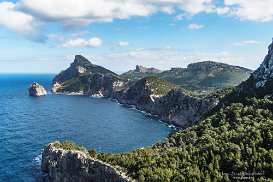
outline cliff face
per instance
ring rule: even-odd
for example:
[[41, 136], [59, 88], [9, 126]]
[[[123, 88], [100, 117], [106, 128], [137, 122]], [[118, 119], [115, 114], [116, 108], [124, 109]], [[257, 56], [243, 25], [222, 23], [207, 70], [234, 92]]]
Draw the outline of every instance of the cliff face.
[[48, 173], [49, 177], [52, 182], [91, 182], [89, 181], [96, 182], [128, 182], [133, 180], [112, 166], [101, 161], [94, 159], [88, 155], [88, 153], [84, 151], [74, 150], [66, 150], [61, 148], [57, 148], [53, 145], [60, 142], [55, 142], [47, 145], [43, 152], [42, 159], [42, 170]]
[[70, 67], [56, 76], [53, 80], [54, 85], [52, 89], [52, 93], [65, 93], [84, 94], [91, 95], [96, 94], [104, 96], [111, 96], [112, 94], [118, 87], [123, 85], [123, 83], [118, 77], [115, 73], [100, 66], [92, 64], [92, 63], [82, 56], [76, 55], [73, 63], [71, 63]]
[[219, 100], [216, 98], [197, 98], [186, 94], [182, 91], [178, 90], [174, 90], [170, 92], [165, 96], [159, 99], [157, 104], [160, 108], [159, 113], [163, 113], [161, 115], [162, 120], [179, 126], [187, 127], [191, 126], [201, 120], [204, 119], [205, 114], [209, 112], [211, 110], [218, 104]]
[[252, 75], [246, 81], [242, 83], [238, 86], [226, 97], [221, 102], [221, 106], [224, 106], [230, 103], [235, 102], [240, 102], [244, 100], [245, 98], [249, 98], [253, 97], [260, 98], [273, 97], [273, 43], [269, 45], [268, 49], [268, 53], [265, 57], [262, 63], [258, 69], [254, 71]]
[[120, 103], [135, 105], [137, 109], [143, 110], [152, 114], [157, 115], [165, 122], [179, 126], [184, 127], [190, 126], [203, 119], [204, 115], [216, 106], [219, 100], [215, 98], [199, 98], [188, 95], [184, 92], [177, 86], [168, 82], [157, 77], [148, 77], [138, 81], [134, 84], [119, 98], [117, 98]]
[[53, 79], [53, 83], [59, 82], [57, 83], [63, 83], [68, 80], [74, 77], [76, 77], [86, 75], [100, 74], [105, 75], [118, 76], [115, 73], [100, 66], [93, 64], [88, 60], [84, 57], [80, 55], [76, 55], [73, 63], [71, 63], [69, 68], [65, 70], [60, 73]]
[[[155, 76], [149, 76], [133, 82], [131, 82], [118, 76], [112, 72], [106, 69], [93, 64], [81, 56], [76, 56], [74, 61], [68, 69], [62, 72], [54, 78], [54, 86], [51, 91], [54, 93], [83, 94], [101, 96], [117, 99], [120, 103], [124, 104], [135, 105], [137, 109], [145, 111], [154, 115], [158, 115], [163, 121], [183, 127], [189, 126], [204, 118], [204, 114], [215, 106], [218, 100], [205, 98], [197, 98], [189, 95], [182, 91], [180, 87]], [[139, 72], [145, 72], [147, 70], [139, 66], [137, 68]]]

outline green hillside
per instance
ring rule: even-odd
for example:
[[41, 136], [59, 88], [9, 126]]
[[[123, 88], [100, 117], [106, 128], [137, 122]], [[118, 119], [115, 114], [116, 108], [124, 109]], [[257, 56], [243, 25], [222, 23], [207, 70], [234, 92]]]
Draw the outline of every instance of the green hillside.
[[[247, 180], [258, 181], [266, 181], [263, 179], [273, 179], [273, 104], [273, 100], [264, 99], [260, 100], [254, 99], [250, 99], [245, 104], [237, 103], [232, 105], [216, 113], [212, 116], [201, 122], [197, 125], [181, 131], [168, 138], [164, 144], [159, 143], [151, 147], [136, 150], [128, 153], [118, 154], [95, 154], [96, 157], [113, 165], [119, 166], [134, 178], [140, 181], [160, 182], [175, 181], [234, 181], [239, 178]], [[245, 175], [244, 172], [252, 173], [254, 176]], [[90, 154], [94, 156], [93, 149]], [[230, 174], [239, 174], [233, 176]]]

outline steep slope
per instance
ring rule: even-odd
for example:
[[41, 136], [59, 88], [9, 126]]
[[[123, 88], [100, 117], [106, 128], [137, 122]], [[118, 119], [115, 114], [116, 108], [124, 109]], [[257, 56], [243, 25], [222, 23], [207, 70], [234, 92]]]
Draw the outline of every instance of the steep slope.
[[208, 97], [200, 98], [190, 95], [186, 90], [182, 90], [179, 86], [173, 84], [158, 77], [154, 76], [150, 76], [142, 79], [138, 81], [134, 84], [130, 86], [128, 90], [119, 98], [117, 98], [119, 102], [124, 104], [135, 105], [137, 109], [143, 110], [147, 112], [160, 117], [164, 121], [168, 123], [183, 127], [188, 127], [203, 119], [203, 116], [215, 107], [218, 102], [218, 97]]
[[[245, 104], [234, 104], [218, 112], [194, 126], [180, 131], [168, 138], [163, 144], [160, 142], [150, 147], [143, 149], [138, 149], [131, 152], [119, 154], [98, 153], [92, 149], [88, 154], [94, 158], [112, 165], [132, 177], [137, 181], [159, 182], [176, 181], [256, 181], [272, 181], [273, 177], [272, 171], [273, 167], [273, 101], [268, 99], [259, 100], [255, 99], [251, 99]], [[58, 166], [66, 162], [56, 161], [53, 166]], [[61, 172], [65, 173], [68, 169], [64, 168]], [[78, 163], [74, 165], [83, 165]], [[53, 174], [52, 178], [56, 177]]]
[[[206, 113], [213, 109], [218, 102], [218, 98], [209, 96], [205, 97], [199, 97], [193, 96], [190, 92], [183, 90], [178, 86], [156, 76], [148, 76], [136, 81], [129, 81], [102, 67], [93, 64], [83, 57], [81, 56], [76, 56], [74, 61], [69, 68], [62, 72], [54, 78], [53, 82], [55, 83], [52, 89], [53, 93], [79, 94], [94, 95], [117, 99], [119, 103], [134, 105], [137, 109], [145, 111], [152, 114], [157, 115], [164, 121], [178, 126], [185, 127], [189, 126], [201, 120]], [[147, 73], [158, 72], [158, 70], [144, 68], [142, 67], [138, 67], [138, 72]]]
[[254, 71], [251, 75], [249, 79], [242, 83], [237, 87], [226, 97], [222, 100], [222, 102], [221, 106], [223, 106], [233, 102], [241, 102], [245, 100], [245, 98], [249, 98], [254, 97], [258, 98], [271, 97], [273, 96], [273, 56], [273, 43], [269, 45], [268, 49], [268, 53], [265, 57], [264, 60], [258, 69]]
[[252, 70], [236, 66], [232, 66], [227, 64], [220, 63], [209, 61], [200, 62], [189, 64], [187, 68], [173, 68], [170, 70], [162, 72], [158, 76], [166, 80], [181, 86], [190, 90], [208, 90], [221, 89], [226, 87], [235, 86], [246, 80], [249, 77]]
[[122, 154], [97, 154], [97, 158], [113, 165], [121, 166], [123, 170], [139, 181], [159, 182], [174, 181], [204, 181], [235, 181], [239, 180], [248, 181], [266, 181], [265, 179], [273, 179], [273, 114], [271, 109], [273, 108], [273, 100], [253, 100], [249, 100], [247, 104], [234, 104], [216, 113], [210, 117], [194, 126], [179, 132], [170, 137], [163, 144], [159, 143], [151, 147], [144, 149], [140, 149], [130, 152]]
[[91, 62], [82, 56], [76, 55], [73, 63], [71, 63], [70, 67], [56, 76], [53, 80], [54, 86], [52, 90], [55, 93], [72, 93], [87, 94], [91, 95], [96, 94], [103, 96], [109, 96], [113, 93], [115, 89], [120, 89], [123, 85], [123, 80], [119, 79], [118, 75], [111, 71], [100, 66], [92, 64]]
[[89, 75], [100, 74], [107, 76], [118, 76], [115, 73], [100, 66], [93, 64], [88, 60], [84, 57], [80, 55], [76, 55], [73, 63], [71, 63], [69, 68], [63, 71], [56, 76], [53, 80], [54, 84], [55, 82], [62, 83], [74, 77], [85, 75]]
[[[252, 74], [250, 78], [241, 84], [222, 101], [222, 106], [223, 107], [209, 117], [193, 126], [178, 132], [170, 137], [163, 143], [159, 142], [153, 146], [142, 149], [138, 149], [131, 152], [119, 154], [113, 154], [97, 153], [93, 150], [89, 150], [89, 154], [95, 158], [108, 163], [114, 166], [119, 166], [121, 171], [139, 181], [159, 182], [174, 181], [259, 181], [273, 181], [273, 99], [272, 95], [273, 61], [272, 56], [273, 52], [271, 43], [268, 53], [260, 67]], [[168, 95], [177, 91], [173, 90], [158, 100]], [[170, 109], [176, 109], [175, 105], [171, 105]], [[230, 103], [241, 101], [244, 103]], [[181, 103], [174, 99], [175, 103]], [[170, 99], [170, 95], [166, 98]], [[263, 98], [258, 99], [254, 97]]]

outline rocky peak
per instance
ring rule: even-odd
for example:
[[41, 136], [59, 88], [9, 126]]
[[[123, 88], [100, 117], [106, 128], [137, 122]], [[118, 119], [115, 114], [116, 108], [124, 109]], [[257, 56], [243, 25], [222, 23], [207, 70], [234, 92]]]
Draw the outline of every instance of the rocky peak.
[[37, 96], [35, 97], [46, 95], [47, 93], [43, 86], [42, 86], [36, 82], [34, 82], [28, 89], [30, 97], [31, 96]]
[[87, 67], [94, 66], [89, 60], [84, 57], [80, 55], [76, 55], [73, 63], [71, 63], [71, 66], [78, 66]]
[[151, 67], [153, 68], [147, 68], [143, 66], [139, 65], [137, 65], [135, 71], [141, 73], [159, 73], [162, 71], [158, 69]]
[[190, 69], [207, 69], [219, 66], [225, 66], [227, 65], [223, 63], [219, 63], [211, 61], [204, 61], [202, 62], [198, 62], [190, 64], [189, 64], [187, 68]]
[[268, 53], [265, 57], [264, 60], [260, 66], [252, 75], [252, 76], [256, 81], [256, 86], [257, 88], [262, 87], [268, 82], [269, 82], [269, 80], [273, 79], [273, 43], [269, 45], [268, 49]]

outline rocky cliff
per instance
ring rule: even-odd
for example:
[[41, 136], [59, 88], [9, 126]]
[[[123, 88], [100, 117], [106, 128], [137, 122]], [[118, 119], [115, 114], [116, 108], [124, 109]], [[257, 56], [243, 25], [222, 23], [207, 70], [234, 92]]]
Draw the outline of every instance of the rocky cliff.
[[93, 158], [89, 155], [87, 151], [83, 150], [77, 150], [69, 148], [62, 148], [57, 146], [60, 146], [60, 142], [55, 142], [47, 145], [43, 152], [42, 159], [42, 170], [48, 173], [49, 177], [52, 182], [128, 182], [133, 180], [112, 166], [99, 160]]
[[234, 89], [227, 97], [223, 98], [220, 105], [223, 106], [233, 102], [241, 102], [247, 98], [255, 97], [258, 98], [262, 98], [273, 97], [273, 47], [273, 43], [271, 44], [270, 44], [268, 48], [268, 52], [259, 68], [253, 72], [249, 78]]
[[[137, 109], [146, 111], [147, 112], [159, 116], [163, 121], [183, 127], [192, 125], [203, 118], [204, 114], [213, 108], [218, 103], [218, 99], [208, 98], [200, 98], [192, 96], [184, 90], [183, 90], [178, 86], [156, 76], [148, 76], [136, 81], [125, 79], [104, 68], [96, 69], [99, 67], [91, 63], [86, 59], [81, 56], [76, 56], [74, 61], [68, 69], [62, 72], [54, 78], [53, 82], [55, 83], [52, 92], [55, 93], [84, 94], [101, 96], [116, 99], [123, 104], [135, 105]], [[137, 67], [140, 71], [144, 72], [146, 68]]]
[[146, 111], [147, 112], [158, 116], [165, 122], [178, 126], [182, 127], [186, 127], [190, 126], [203, 119], [204, 115], [216, 106], [218, 102], [218, 98], [200, 98], [192, 96], [188, 94], [177, 86], [171, 83], [157, 77], [147, 77], [138, 81], [129, 88], [121, 97], [117, 98], [120, 103], [126, 104], [135, 105], [137, 109]]
[[158, 69], [151, 67], [153, 68], [147, 68], [143, 66], [139, 65], [138, 64], [134, 70], [129, 70], [129, 71], [124, 73], [121, 75], [120, 76], [124, 78], [126, 78], [132, 80], [138, 80], [148, 76], [156, 75], [162, 72], [162, 71]]
[[30, 97], [31, 96], [35, 96], [37, 97], [46, 95], [47, 93], [43, 86], [42, 86], [36, 82], [34, 82], [28, 89]]
[[96, 94], [110, 97], [116, 91], [120, 89], [123, 85], [123, 81], [119, 78], [117, 74], [100, 66], [93, 64], [88, 60], [82, 56], [76, 55], [73, 63], [71, 63], [70, 67], [64, 71], [58, 74], [53, 80], [54, 85], [52, 89], [52, 93], [63, 93], [82, 94], [91, 95]]

